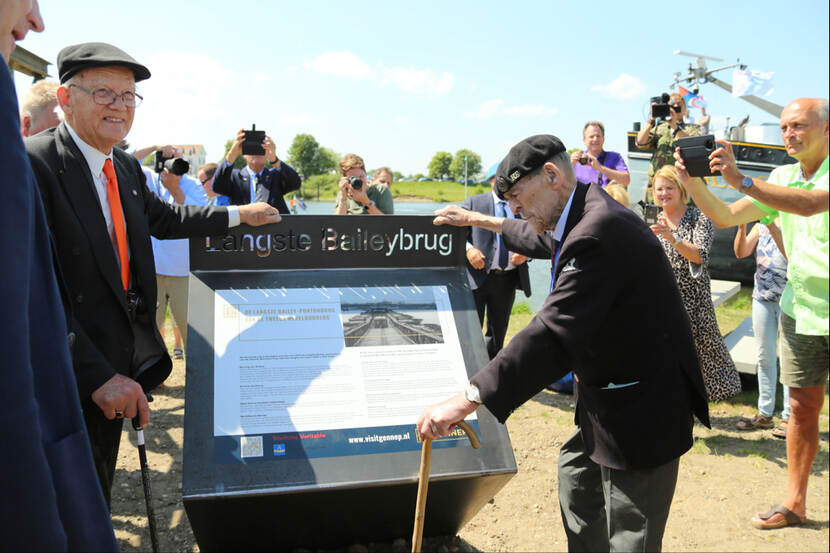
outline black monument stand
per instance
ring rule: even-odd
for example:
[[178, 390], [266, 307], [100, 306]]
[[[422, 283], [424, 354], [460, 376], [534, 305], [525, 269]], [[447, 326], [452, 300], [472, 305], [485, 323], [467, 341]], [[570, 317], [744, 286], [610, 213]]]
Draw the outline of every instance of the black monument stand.
[[[274, 291], [302, 288], [446, 287], [468, 377], [478, 371], [488, 360], [465, 270], [465, 229], [432, 226], [430, 216], [309, 216], [285, 216], [281, 223], [257, 228], [242, 226], [230, 230], [228, 235], [191, 240], [186, 402], [183, 462], [183, 502], [200, 550], [283, 550], [334, 547], [412, 537], [421, 447], [412, 438], [396, 444], [376, 444], [370, 453], [342, 452], [333, 444], [330, 451], [307, 448], [293, 451], [296, 455], [279, 457], [276, 443], [271, 458], [266, 435], [266, 455], [252, 461], [214, 436], [214, 415], [217, 404], [223, 400], [223, 390], [214, 390], [215, 290]], [[507, 432], [485, 408], [479, 408], [477, 426], [483, 449], [473, 450], [464, 436], [434, 446], [424, 529], [424, 536], [455, 535], [518, 471]]]

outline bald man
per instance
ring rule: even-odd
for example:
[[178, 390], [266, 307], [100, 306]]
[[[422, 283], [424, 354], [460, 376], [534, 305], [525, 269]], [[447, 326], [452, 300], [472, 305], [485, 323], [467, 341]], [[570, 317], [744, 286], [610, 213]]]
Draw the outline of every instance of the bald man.
[[710, 155], [710, 169], [720, 171], [729, 184], [747, 196], [727, 206], [698, 179], [690, 179], [678, 149], [675, 154], [676, 166], [683, 182], [698, 207], [721, 228], [759, 220], [765, 225], [780, 215], [784, 246], [789, 259], [787, 284], [781, 298], [781, 382], [790, 388], [790, 414], [787, 430], [788, 485], [785, 500], [767, 512], [756, 514], [750, 522], [759, 529], [771, 529], [804, 524], [806, 520], [806, 495], [810, 471], [818, 449], [819, 431], [818, 419], [823, 403], [830, 362], [829, 311], [828, 290], [830, 267], [830, 241], [828, 237], [828, 210], [830, 203], [828, 188], [828, 138], [830, 131], [827, 99], [800, 98], [787, 105], [781, 114], [780, 125], [787, 153], [799, 162], [776, 168], [766, 181], [740, 174], [730, 145], [724, 141], [718, 141], [721, 146]]

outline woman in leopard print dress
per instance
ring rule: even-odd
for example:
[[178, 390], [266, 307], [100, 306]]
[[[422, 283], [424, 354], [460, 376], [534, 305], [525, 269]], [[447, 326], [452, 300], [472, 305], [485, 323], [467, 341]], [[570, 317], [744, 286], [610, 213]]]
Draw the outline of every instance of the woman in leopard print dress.
[[710, 277], [708, 271], [709, 252], [713, 234], [713, 223], [697, 207], [687, 206], [688, 196], [678, 177], [674, 167], [667, 165], [656, 171], [654, 183], [655, 202], [664, 209], [652, 230], [659, 239], [674, 271], [680, 292], [689, 317], [704, 382], [710, 401], [719, 401], [733, 396], [741, 391], [740, 378], [718, 327], [711, 298]]

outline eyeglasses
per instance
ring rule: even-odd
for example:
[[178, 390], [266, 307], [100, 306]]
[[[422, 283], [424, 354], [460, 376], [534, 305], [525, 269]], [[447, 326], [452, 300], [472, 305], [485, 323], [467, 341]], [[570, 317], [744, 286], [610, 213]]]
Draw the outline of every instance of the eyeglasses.
[[676, 112], [681, 112], [682, 110], [682, 105], [680, 104], [676, 104], [674, 105], [670, 105], [670, 108]]
[[77, 88], [91, 95], [95, 104], [108, 106], [113, 104], [117, 98], [121, 98], [123, 104], [128, 107], [133, 108], [137, 107], [144, 98], [140, 95], [130, 91], [118, 94], [111, 90], [106, 88], [102, 88], [91, 90], [76, 84], [71, 84], [68, 86]]
[[207, 184], [206, 183], [210, 182], [212, 178], [207, 178], [203, 180], [200, 180], [200, 182], [203, 186]]

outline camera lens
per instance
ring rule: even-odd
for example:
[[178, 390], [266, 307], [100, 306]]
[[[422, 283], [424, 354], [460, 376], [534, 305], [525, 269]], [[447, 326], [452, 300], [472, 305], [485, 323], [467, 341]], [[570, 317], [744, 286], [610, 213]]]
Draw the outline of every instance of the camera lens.
[[356, 176], [350, 176], [348, 180], [352, 189], [356, 190], [360, 190], [361, 189], [363, 185], [363, 180]]
[[583, 156], [579, 158], [578, 161], [581, 165], [585, 165], [588, 164], [589, 161], [587, 157], [585, 156]]

